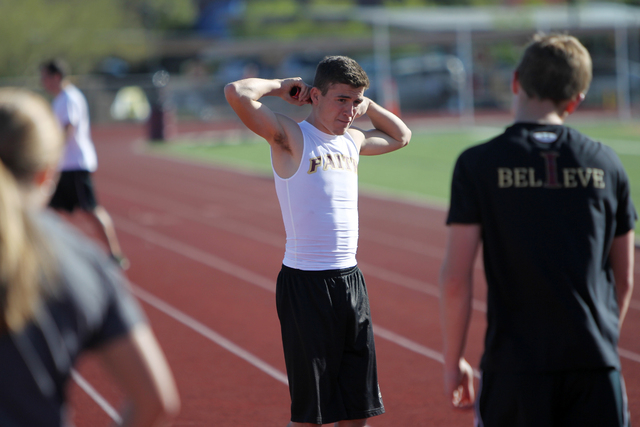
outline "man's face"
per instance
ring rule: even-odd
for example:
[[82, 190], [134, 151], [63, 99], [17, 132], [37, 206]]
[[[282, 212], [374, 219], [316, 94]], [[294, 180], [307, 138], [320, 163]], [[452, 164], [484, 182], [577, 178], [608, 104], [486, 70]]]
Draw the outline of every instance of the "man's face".
[[325, 96], [317, 89], [313, 87], [312, 99], [320, 122], [321, 130], [328, 134], [343, 135], [352, 124], [357, 115], [358, 106], [363, 102], [365, 87], [355, 88], [346, 84], [337, 83], [331, 85]]
[[41, 84], [44, 89], [48, 92], [54, 95], [58, 93], [60, 89], [61, 77], [56, 74], [50, 74], [43, 69], [41, 72]]

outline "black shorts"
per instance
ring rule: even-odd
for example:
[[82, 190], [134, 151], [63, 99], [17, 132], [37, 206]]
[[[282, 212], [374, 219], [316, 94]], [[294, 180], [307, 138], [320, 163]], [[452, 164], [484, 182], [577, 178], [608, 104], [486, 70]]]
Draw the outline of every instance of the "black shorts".
[[61, 171], [60, 178], [57, 187], [48, 205], [57, 210], [64, 210], [69, 212], [73, 212], [77, 208], [87, 211], [93, 211], [97, 206], [97, 201], [94, 190], [90, 172], [83, 170], [74, 170], [70, 171]]
[[378, 384], [374, 340], [367, 292], [362, 274], [357, 266], [347, 269], [323, 271], [304, 271], [282, 266], [277, 282], [276, 301], [281, 327], [283, 345], [291, 398], [291, 422], [325, 424], [345, 420], [368, 418], [385, 412]]
[[543, 426], [556, 427], [630, 427], [629, 413], [624, 382], [619, 371], [615, 369], [605, 369], [582, 370], [554, 373], [508, 373], [482, 372], [480, 389], [476, 402], [476, 427], [510, 426], [515, 427], [538, 427]]

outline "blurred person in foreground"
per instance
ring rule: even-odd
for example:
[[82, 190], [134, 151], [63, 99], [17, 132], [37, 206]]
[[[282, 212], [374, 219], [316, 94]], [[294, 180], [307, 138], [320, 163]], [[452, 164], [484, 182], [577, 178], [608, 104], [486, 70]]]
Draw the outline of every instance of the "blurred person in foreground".
[[120, 267], [126, 270], [129, 266], [129, 262], [122, 252], [111, 217], [106, 209], [98, 203], [93, 184], [92, 175], [97, 169], [97, 157], [90, 133], [90, 120], [87, 102], [81, 91], [67, 79], [68, 70], [66, 64], [57, 58], [43, 63], [40, 68], [42, 87], [54, 97], [52, 105], [54, 112], [62, 127], [65, 138], [64, 152], [59, 167], [61, 172], [59, 182], [50, 202], [50, 207], [62, 212], [73, 213], [76, 208], [85, 213], [106, 243], [112, 258]]
[[[228, 102], [246, 126], [270, 144], [276, 190], [281, 206], [287, 239], [284, 260], [276, 285], [276, 303], [280, 323], [291, 398], [291, 426], [307, 426], [334, 423], [341, 427], [364, 427], [367, 418], [385, 413], [378, 385], [374, 340], [366, 286], [356, 260], [358, 233], [358, 156], [384, 154], [408, 145], [412, 133], [399, 118], [363, 95], [369, 84], [368, 76], [353, 59], [341, 56], [325, 57], [318, 65], [313, 86], [309, 86], [299, 78], [276, 80], [246, 79], [228, 84], [224, 89]], [[264, 96], [278, 97], [296, 106], [311, 104], [311, 111], [307, 119], [299, 123], [288, 117], [274, 112], [259, 101]], [[353, 125], [354, 120], [364, 114], [370, 119], [373, 129], [363, 130]]]
[[[460, 155], [453, 174], [447, 249], [440, 276], [445, 365], [445, 388], [456, 408], [475, 407], [477, 426], [629, 426], [629, 415], [617, 347], [620, 331], [633, 289], [634, 227], [637, 216], [631, 200], [628, 177], [614, 150], [562, 124], [569, 114], [573, 113], [585, 96], [593, 73], [589, 53], [574, 36], [537, 34], [526, 49], [512, 79], [512, 90], [515, 96], [515, 123], [491, 141], [468, 149]], [[472, 307], [473, 262], [482, 241], [487, 288], [487, 328], [478, 397], [474, 399], [473, 370], [463, 357]]]
[[93, 350], [124, 392], [126, 400], [122, 417], [124, 426], [166, 426], [178, 409], [179, 402], [173, 378], [162, 352], [139, 306], [130, 293], [121, 272], [98, 247], [45, 207], [56, 184], [58, 162], [63, 146], [63, 134], [49, 106], [44, 99], [26, 90], [3, 88], [0, 92], [0, 362], [0, 426], [72, 426], [67, 404], [66, 391], [73, 366], [78, 357], [88, 350]]

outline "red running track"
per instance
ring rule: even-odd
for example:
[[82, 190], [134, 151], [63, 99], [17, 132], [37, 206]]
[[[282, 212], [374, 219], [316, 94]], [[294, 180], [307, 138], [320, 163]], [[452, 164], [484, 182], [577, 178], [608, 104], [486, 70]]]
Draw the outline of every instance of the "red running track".
[[[289, 399], [273, 289], [284, 251], [284, 231], [272, 179], [199, 164], [172, 160], [144, 154], [136, 142], [144, 137], [143, 127], [114, 127], [94, 130], [100, 165], [96, 178], [97, 196], [114, 218], [121, 243], [133, 265], [127, 273], [174, 371], [183, 405], [175, 426], [203, 426], [220, 425], [285, 427], [289, 418]], [[445, 231], [443, 209], [418, 203], [408, 203], [362, 194], [360, 200], [360, 242], [358, 258], [369, 288], [379, 362], [380, 383], [387, 413], [370, 419], [369, 426], [472, 426], [473, 413], [452, 411], [442, 389], [441, 340], [439, 328], [437, 273], [444, 254]], [[93, 357], [87, 355], [79, 364], [80, 375], [98, 394], [92, 397], [74, 382], [70, 390], [77, 426], [108, 425], [110, 408], [118, 408], [121, 395]], [[622, 362], [634, 425], [640, 425], [640, 295], [637, 288], [621, 337]], [[485, 283], [478, 263], [474, 306], [467, 355], [474, 367], [478, 364], [484, 336]], [[637, 266], [635, 277], [640, 284], [640, 272]], [[86, 223], [76, 221], [88, 233]], [[635, 263], [640, 264], [638, 250]]]

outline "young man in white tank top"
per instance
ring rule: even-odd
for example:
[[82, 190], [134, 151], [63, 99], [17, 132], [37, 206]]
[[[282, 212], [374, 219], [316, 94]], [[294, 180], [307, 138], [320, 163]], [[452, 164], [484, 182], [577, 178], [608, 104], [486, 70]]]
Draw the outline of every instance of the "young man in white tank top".
[[[369, 84], [368, 76], [355, 61], [346, 57], [334, 56], [323, 59], [318, 66], [313, 86], [308, 85], [299, 78], [267, 80], [252, 78], [230, 83], [224, 88], [227, 101], [246, 126], [270, 144], [273, 170], [287, 237], [282, 269], [278, 277], [276, 299], [292, 401], [290, 426], [312, 426], [333, 423], [340, 427], [364, 427], [367, 418], [384, 413], [377, 377], [374, 342], [366, 287], [356, 261], [358, 231], [357, 176], [359, 156], [384, 154], [408, 145], [412, 133], [400, 118], [363, 95]], [[263, 96], [276, 96], [296, 106], [311, 104], [312, 111], [301, 124], [268, 108], [259, 101]], [[352, 126], [355, 119], [364, 115], [370, 119], [373, 129], [365, 130]]]

